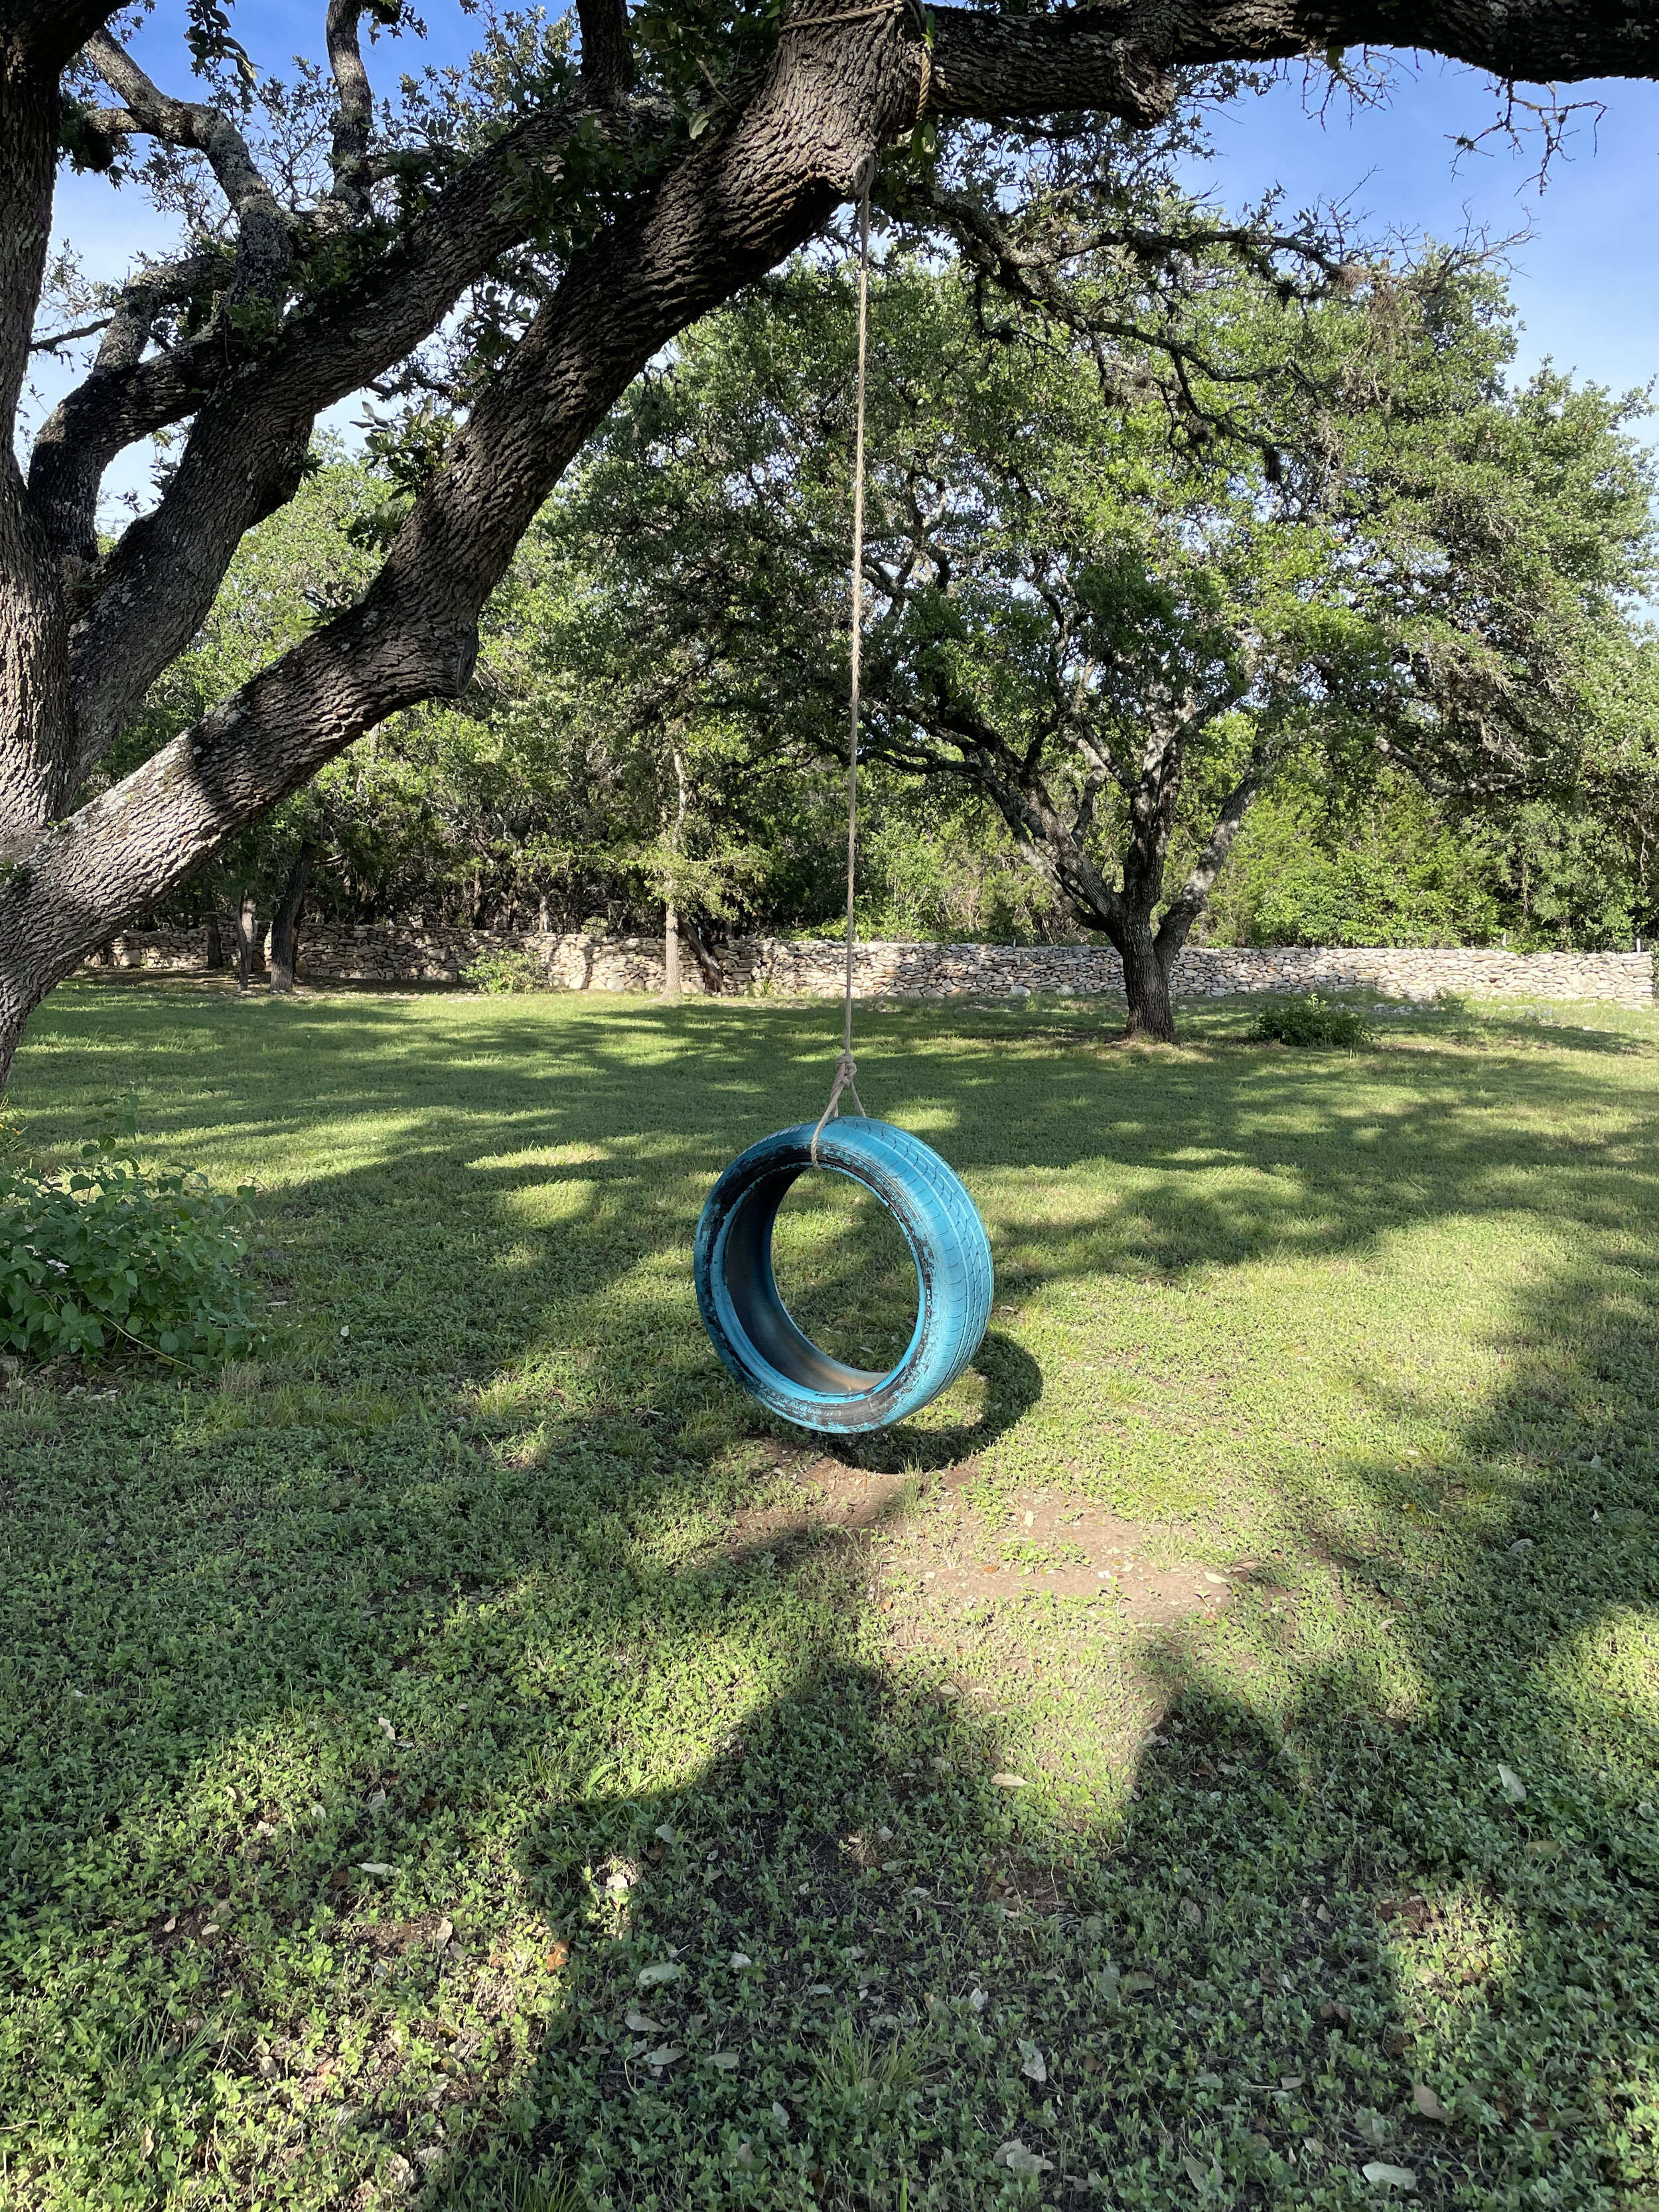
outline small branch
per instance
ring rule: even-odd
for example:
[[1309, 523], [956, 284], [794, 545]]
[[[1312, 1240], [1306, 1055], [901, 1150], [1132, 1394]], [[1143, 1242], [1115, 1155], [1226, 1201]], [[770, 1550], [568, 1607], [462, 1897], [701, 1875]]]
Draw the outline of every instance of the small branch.
[[114, 319], [112, 313], [76, 327], [31, 341], [30, 352], [53, 352], [106, 329]]
[[102, 127], [125, 131], [130, 117], [132, 127], [167, 144], [203, 153], [238, 222], [244, 289], [267, 283], [286, 272], [292, 255], [289, 221], [235, 125], [217, 109], [207, 104], [179, 100], [162, 93], [110, 34], [100, 28], [83, 48], [88, 60], [125, 105], [125, 117], [117, 118], [100, 111]]

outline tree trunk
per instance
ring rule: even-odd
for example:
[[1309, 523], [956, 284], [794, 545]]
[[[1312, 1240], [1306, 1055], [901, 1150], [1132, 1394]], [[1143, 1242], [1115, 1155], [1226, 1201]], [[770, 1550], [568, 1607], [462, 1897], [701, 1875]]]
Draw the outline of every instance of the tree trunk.
[[1148, 1037], [1161, 1042], [1174, 1042], [1176, 1033], [1168, 965], [1152, 927], [1150, 917], [1141, 917], [1127, 926], [1118, 946], [1122, 963], [1127, 1011], [1124, 1036], [1129, 1038]]
[[719, 996], [723, 990], [724, 983], [723, 969], [696, 927], [684, 915], [680, 920], [680, 932], [690, 946], [701, 975], [705, 996]]
[[257, 920], [256, 896], [252, 890], [245, 890], [232, 918], [236, 937], [238, 989], [245, 994], [250, 988], [252, 977], [258, 963], [258, 951], [256, 939]]
[[227, 964], [221, 918], [216, 908], [209, 914], [204, 924], [204, 967], [210, 972], [222, 971]]
[[671, 899], [665, 906], [665, 1001], [672, 1004], [679, 1003], [682, 994], [678, 914], [675, 904]]
[[314, 847], [305, 843], [297, 856], [270, 924], [270, 984], [273, 993], [290, 993], [295, 985], [300, 922], [314, 860]]

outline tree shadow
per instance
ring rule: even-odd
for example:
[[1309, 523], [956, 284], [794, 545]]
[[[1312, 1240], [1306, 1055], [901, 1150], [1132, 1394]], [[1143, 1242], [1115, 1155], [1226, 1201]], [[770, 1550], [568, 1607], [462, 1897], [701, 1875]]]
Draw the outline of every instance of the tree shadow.
[[[526, 2203], [525, 2174], [568, 2178], [596, 2204], [969, 2207], [1091, 2201], [1142, 2206], [1381, 2203], [1364, 2164], [1409, 2167], [1425, 2205], [1634, 2203], [1657, 2181], [1652, 2112], [1659, 1710], [1652, 1701], [1659, 1286], [1628, 1219], [1653, 1131], [1548, 1155], [1548, 1203], [1580, 1228], [1583, 1262], [1528, 1287], [1506, 1323], [1507, 1383], [1455, 1419], [1458, 1450], [1403, 1517], [1397, 1468], [1352, 1466], [1378, 1506], [1364, 1531], [1308, 1495], [1288, 1500], [1329, 1577], [1314, 1599], [1270, 1565], [1212, 1630], [1135, 1641], [1100, 1607], [1036, 1608], [1023, 1633], [1057, 1654], [1056, 1727], [1089, 1669], [1152, 1683], [1165, 1716], [1118, 1791], [1081, 1801], [1058, 1764], [997, 1788], [1024, 1717], [969, 1709], [985, 1623], [902, 1663], [886, 1650], [856, 1550], [721, 1543], [775, 1433], [734, 1405], [686, 1310], [687, 1194], [779, 1114], [780, 1054], [817, 1049], [808, 1022], [775, 1023], [745, 1057], [707, 1037], [708, 1078], [656, 1097], [602, 1019], [552, 1069], [490, 1071], [484, 1107], [380, 1006], [292, 1024], [263, 1076], [176, 1054], [225, 1083], [226, 1124], [284, 1146], [325, 1104], [343, 1122], [339, 1165], [284, 1202], [280, 1231], [354, 1332], [275, 1389], [143, 1394], [3, 1439], [7, 2026], [0, 2029], [0, 2139], [26, 2203]], [[1252, 1066], [1230, 1091], [1141, 1093], [1115, 1075], [1088, 1134], [1145, 1176], [1137, 1206], [1022, 1234], [1004, 1206], [999, 1262], [1021, 1283], [1235, 1264], [1282, 1249], [1362, 1255], [1425, 1215], [1540, 1205], [1527, 1070], [1504, 1072], [1502, 1130], [1450, 1079], [1418, 1067], [1375, 1158], [1339, 1083], [1310, 1109], [1304, 1079]], [[1058, 1174], [1081, 1158], [1073, 1059], [1023, 1083], [1023, 1123], [981, 1106], [983, 1071], [909, 1064], [967, 1173]], [[895, 1441], [892, 1464], [933, 1471], [1005, 1435], [1040, 1402], [1037, 1363], [1004, 1330], [987, 1338], [979, 1419]], [[756, 1449], [736, 1470], [704, 1457], [697, 1423]], [[318, 1070], [346, 1035], [376, 1066]], [[1218, 1160], [1239, 1178], [1221, 1197], [1193, 1188]]]

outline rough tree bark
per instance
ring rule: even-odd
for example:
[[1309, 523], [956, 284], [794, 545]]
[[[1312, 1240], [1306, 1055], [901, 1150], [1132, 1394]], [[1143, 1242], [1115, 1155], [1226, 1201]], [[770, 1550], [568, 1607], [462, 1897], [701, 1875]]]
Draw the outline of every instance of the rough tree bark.
[[[64, 70], [83, 46], [117, 105], [77, 113], [83, 143], [147, 137], [198, 152], [215, 175], [234, 222], [234, 268], [227, 284], [181, 261], [131, 284], [109, 318], [93, 368], [40, 434], [25, 485], [7, 440], [0, 468], [0, 1075], [35, 1004], [94, 945], [156, 902], [374, 723], [421, 698], [457, 694], [471, 677], [479, 611], [551, 486], [626, 385], [674, 334], [801, 245], [860, 184], [881, 147], [924, 114], [1001, 120], [1090, 107], [1146, 124], [1169, 112], [1181, 67], [1315, 55], [1362, 42], [1416, 46], [1531, 82], [1659, 74], [1659, 23], [1620, 0], [1516, 0], [1499, 9], [1450, 0], [1139, 0], [1038, 16], [936, 7], [931, 49], [908, 1], [889, 12], [796, 0], [768, 63], [723, 87], [701, 136], [663, 146], [663, 107], [637, 100], [622, 0], [581, 0], [585, 77], [576, 95], [537, 108], [430, 191], [417, 218], [381, 237], [369, 198], [375, 160], [354, 0], [329, 7], [326, 39], [337, 88], [331, 183], [302, 219], [278, 204], [228, 114], [161, 93], [102, 30], [118, 10], [106, 0], [7, 0], [0, 11], [0, 408], [15, 422], [46, 255]], [[507, 249], [537, 233], [550, 190], [576, 207], [567, 154], [596, 140], [638, 154], [640, 184], [586, 227], [556, 288], [480, 396], [364, 596], [119, 782], [77, 805], [83, 781], [204, 616], [245, 531], [294, 492], [317, 415], [404, 359]], [[188, 422], [176, 469], [156, 507], [104, 553], [95, 531], [98, 486], [117, 453], [157, 430]], [[307, 290], [292, 274], [297, 240], [352, 239], [353, 279]], [[151, 339], [166, 297], [194, 296], [220, 285], [206, 323], [158, 349]]]
[[1174, 1041], [1175, 1024], [1170, 990], [1173, 948], [1162, 942], [1162, 932], [1154, 932], [1149, 918], [1138, 915], [1121, 924], [1115, 936], [1121, 962], [1127, 1011], [1124, 1033], [1127, 1038], [1147, 1038], [1162, 1042]]
[[295, 988], [300, 922], [315, 860], [316, 848], [308, 843], [301, 844], [272, 918], [270, 944], [270, 987], [273, 993], [289, 993]]

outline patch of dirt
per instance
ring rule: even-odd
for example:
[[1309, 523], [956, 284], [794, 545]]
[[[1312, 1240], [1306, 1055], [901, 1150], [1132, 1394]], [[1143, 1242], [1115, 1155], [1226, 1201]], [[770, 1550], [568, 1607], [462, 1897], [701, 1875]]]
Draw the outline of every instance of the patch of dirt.
[[392, 1960], [427, 1946], [436, 1949], [447, 1943], [453, 1933], [452, 1923], [436, 1912], [429, 1912], [412, 1920], [390, 1919], [367, 1922], [349, 1931], [349, 1939], [367, 1945], [378, 1958]]
[[1008, 1517], [994, 1527], [965, 1504], [961, 1495], [976, 1471], [969, 1461], [928, 1480], [920, 1506], [907, 1513], [901, 1505], [906, 1479], [846, 1465], [832, 1456], [804, 1452], [781, 1463], [793, 1480], [799, 1498], [738, 1516], [725, 1547], [729, 1557], [795, 1550], [804, 1545], [852, 1540], [873, 1554], [879, 1539], [881, 1591], [875, 1601], [889, 1611], [901, 1595], [926, 1613], [995, 1600], [1017, 1601], [1035, 1592], [1079, 1598], [1108, 1597], [1126, 1623], [1156, 1629], [1218, 1612], [1261, 1571], [1257, 1560], [1237, 1561], [1227, 1569], [1201, 1559], [1170, 1564], [1147, 1556], [1152, 1532], [1085, 1500], [1061, 1496], [1047, 1487], [1017, 1494]]

